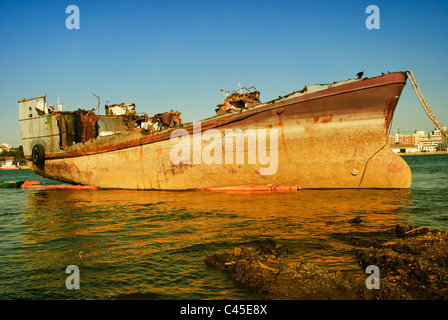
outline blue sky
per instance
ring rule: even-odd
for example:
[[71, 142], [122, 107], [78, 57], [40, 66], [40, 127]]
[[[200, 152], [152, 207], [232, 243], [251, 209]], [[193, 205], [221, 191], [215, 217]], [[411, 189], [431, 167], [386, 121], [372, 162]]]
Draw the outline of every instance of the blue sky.
[[[302, 88], [307, 84], [326, 83], [355, 77], [357, 72], [364, 71], [366, 76], [377, 76], [382, 72], [412, 70], [428, 103], [436, 116], [443, 125], [448, 125], [447, 90], [448, 60], [448, 4], [444, 1], [217, 1], [74, 1], [0, 1], [0, 143], [6, 142], [16, 146], [21, 145], [17, 101], [47, 94], [47, 102], [54, 105], [61, 96], [65, 110], [88, 109], [96, 107], [97, 101], [93, 94], [100, 95], [103, 114], [105, 101], [135, 103], [138, 112], [146, 112], [150, 115], [174, 109], [180, 111], [185, 122], [197, 120], [214, 115], [214, 107], [223, 101], [220, 89], [234, 90], [240, 84], [247, 87], [255, 85], [261, 92], [261, 100], [266, 101]], [[422, 109], [409, 82], [403, 92], [393, 120], [393, 131], [399, 128], [402, 133], [416, 129], [432, 130], [434, 126]], [[380, 30], [366, 29], [366, 7], [372, 4], [380, 8]], [[80, 30], [66, 29], [66, 8], [70, 5], [77, 5], [80, 11]]]

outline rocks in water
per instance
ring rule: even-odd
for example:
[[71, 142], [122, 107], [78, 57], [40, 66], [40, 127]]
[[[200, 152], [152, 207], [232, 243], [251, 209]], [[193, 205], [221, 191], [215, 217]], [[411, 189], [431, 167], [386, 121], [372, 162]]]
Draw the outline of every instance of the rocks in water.
[[395, 228], [395, 233], [396, 231], [397, 236], [403, 236], [409, 231], [413, 229], [413, 227], [409, 222], [405, 222], [407, 223], [397, 224]]
[[423, 235], [428, 233], [432, 231], [427, 227], [415, 227], [413, 226], [408, 222], [400, 224], [396, 225], [395, 231], [398, 237], [405, 237]]
[[358, 256], [360, 260], [360, 265], [364, 268], [369, 265], [375, 265], [379, 267], [382, 288], [376, 293], [376, 297], [380, 299], [448, 299], [448, 231], [442, 232], [424, 227], [416, 227], [408, 223], [398, 224], [389, 234], [385, 234], [383, 238], [370, 239], [368, 235], [363, 239], [353, 238], [354, 244], [359, 247]]
[[348, 221], [350, 223], [354, 224], [358, 224], [362, 222], [362, 220], [360, 216], [358, 216]]
[[286, 250], [286, 248], [277, 244], [272, 245], [272, 243], [262, 243], [258, 249], [248, 248], [242, 246], [234, 248], [233, 252], [227, 252], [219, 254], [214, 254], [206, 258], [206, 263], [213, 266], [218, 269], [226, 270], [232, 273], [236, 280], [250, 287], [265, 288], [265, 282], [273, 280], [274, 276], [279, 271], [280, 263], [277, 256]]
[[288, 264], [278, 257], [281, 253], [288, 252], [287, 248], [277, 243], [268, 243], [264, 242], [257, 248], [248, 248], [244, 246], [237, 247], [231, 252], [210, 255], [205, 261], [216, 268], [230, 272], [237, 281], [249, 287], [258, 289], [265, 293], [265, 299], [358, 299], [363, 296], [363, 287], [362, 283], [340, 272], [329, 272], [321, 269], [312, 263], [304, 261], [296, 264]]
[[[239, 282], [249, 287], [258, 289], [265, 293], [265, 299], [283, 299], [300, 300], [323, 299], [380, 299], [384, 300], [411, 299], [448, 299], [448, 231], [441, 232], [424, 227], [418, 227], [403, 223], [388, 231], [345, 234], [345, 240], [352, 245], [360, 263], [360, 272], [329, 272], [307, 261], [289, 264], [280, 259], [280, 255], [290, 253], [286, 247], [274, 241], [260, 243], [259, 248], [236, 247], [232, 251], [208, 256], [205, 262], [219, 269], [228, 271]], [[379, 270], [380, 289], [367, 289], [365, 281], [368, 275], [364, 271], [368, 265], [376, 265]]]

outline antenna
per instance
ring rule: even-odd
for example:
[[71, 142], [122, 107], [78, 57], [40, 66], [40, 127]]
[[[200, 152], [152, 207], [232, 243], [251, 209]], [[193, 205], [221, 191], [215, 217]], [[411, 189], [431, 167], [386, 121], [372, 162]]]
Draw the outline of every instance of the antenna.
[[98, 101], [98, 105], [96, 109], [96, 113], [98, 114], [99, 113], [100, 101], [100, 97], [94, 94], [93, 94], [96, 98], [97, 96]]
[[224, 90], [223, 89], [219, 90], [222, 92], [224, 100], [226, 99], [226, 94]]

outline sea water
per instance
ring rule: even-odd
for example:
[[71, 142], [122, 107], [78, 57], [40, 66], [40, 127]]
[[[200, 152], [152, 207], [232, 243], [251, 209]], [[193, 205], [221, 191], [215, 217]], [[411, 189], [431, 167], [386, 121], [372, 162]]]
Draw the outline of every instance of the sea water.
[[[289, 253], [282, 257], [288, 262], [309, 261], [328, 271], [360, 271], [353, 247], [339, 235], [355, 232], [372, 232], [389, 230], [402, 221], [445, 231], [448, 226], [448, 155], [404, 156], [414, 174], [411, 190], [304, 190], [297, 192], [240, 193], [236, 192], [178, 192], [111, 190], [52, 190], [0, 189], [0, 299], [262, 299], [263, 295], [236, 283], [226, 271], [217, 270], [205, 264], [204, 259], [211, 254], [232, 250], [237, 246], [255, 247], [264, 240], [276, 240], [289, 247]], [[0, 171], [0, 181], [21, 180], [42, 180], [44, 185], [59, 183], [38, 176], [30, 170]], [[65, 272], [68, 266], [76, 266], [79, 270], [79, 289], [67, 289], [66, 282], [70, 274]], [[348, 221], [359, 216], [362, 223], [353, 224]]]

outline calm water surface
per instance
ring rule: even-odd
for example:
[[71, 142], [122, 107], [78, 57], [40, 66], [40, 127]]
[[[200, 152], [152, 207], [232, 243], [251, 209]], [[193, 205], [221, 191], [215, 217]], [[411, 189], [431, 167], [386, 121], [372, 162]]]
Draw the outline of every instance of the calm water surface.
[[[305, 190], [294, 193], [240, 193], [128, 191], [108, 190], [42, 190], [0, 189], [0, 299], [262, 299], [260, 295], [236, 284], [229, 275], [206, 265], [203, 260], [210, 254], [230, 250], [239, 245], [254, 246], [267, 239], [282, 241], [292, 250], [285, 258], [291, 262], [306, 259], [325, 269], [347, 271], [360, 270], [352, 248], [335, 235], [343, 233], [386, 230], [403, 221], [443, 230], [448, 227], [448, 155], [404, 156], [413, 171], [413, 184], [411, 190]], [[39, 177], [29, 170], [0, 171], [0, 181], [19, 180], [42, 180], [45, 185], [58, 183]], [[69, 291], [65, 285], [66, 278], [65, 267], [76, 264], [80, 269], [81, 289]], [[364, 221], [358, 226], [347, 222], [358, 215]]]

